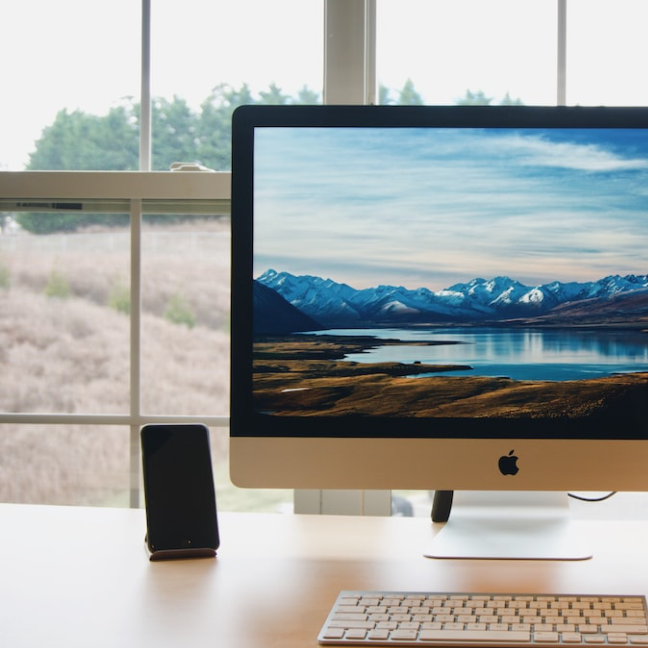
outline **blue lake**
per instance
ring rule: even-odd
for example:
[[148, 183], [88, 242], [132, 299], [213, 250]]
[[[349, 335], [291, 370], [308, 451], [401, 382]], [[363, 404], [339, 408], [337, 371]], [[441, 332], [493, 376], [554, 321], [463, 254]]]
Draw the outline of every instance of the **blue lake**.
[[439, 328], [435, 329], [343, 329], [325, 331], [321, 334], [346, 335], [370, 335], [380, 339], [388, 338], [411, 342], [416, 341], [453, 342], [431, 346], [380, 346], [368, 352], [348, 355], [345, 360], [367, 363], [372, 362], [395, 361], [406, 363], [420, 362], [425, 364], [470, 365], [471, 370], [422, 375], [466, 375], [505, 376], [518, 380], [545, 380], [560, 381], [600, 377], [617, 373], [648, 372], [648, 335], [638, 332], [550, 329]]

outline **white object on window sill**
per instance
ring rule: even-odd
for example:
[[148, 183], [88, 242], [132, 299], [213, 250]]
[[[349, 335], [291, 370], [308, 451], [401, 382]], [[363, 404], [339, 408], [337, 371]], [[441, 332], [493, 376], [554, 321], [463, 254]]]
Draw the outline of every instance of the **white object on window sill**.
[[175, 162], [170, 165], [170, 171], [175, 172], [208, 172], [215, 173], [215, 170], [202, 165], [197, 163], [181, 162]]

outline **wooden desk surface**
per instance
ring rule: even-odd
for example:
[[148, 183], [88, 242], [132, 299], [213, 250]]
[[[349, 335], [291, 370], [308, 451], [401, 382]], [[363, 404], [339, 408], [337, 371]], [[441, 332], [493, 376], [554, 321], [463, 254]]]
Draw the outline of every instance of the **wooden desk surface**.
[[438, 561], [421, 557], [434, 531], [428, 519], [236, 514], [219, 514], [222, 545], [217, 558], [157, 563], [149, 563], [144, 548], [145, 519], [143, 510], [73, 508], [38, 506], [0, 505], [0, 646], [10, 648], [80, 648], [217, 647], [221, 648], [316, 647], [316, 634], [340, 589], [361, 589], [607, 593], [648, 593], [648, 522], [578, 522], [594, 538], [595, 558], [580, 562], [502, 561]]

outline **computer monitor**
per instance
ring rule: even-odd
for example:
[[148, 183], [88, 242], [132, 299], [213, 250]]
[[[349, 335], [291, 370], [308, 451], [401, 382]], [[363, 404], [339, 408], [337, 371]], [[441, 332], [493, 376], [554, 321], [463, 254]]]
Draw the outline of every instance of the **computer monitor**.
[[233, 121], [232, 198], [232, 355], [230, 467], [233, 483], [248, 487], [363, 489], [432, 489], [440, 491], [565, 491], [648, 490], [648, 109], [564, 107], [247, 106], [236, 110]]

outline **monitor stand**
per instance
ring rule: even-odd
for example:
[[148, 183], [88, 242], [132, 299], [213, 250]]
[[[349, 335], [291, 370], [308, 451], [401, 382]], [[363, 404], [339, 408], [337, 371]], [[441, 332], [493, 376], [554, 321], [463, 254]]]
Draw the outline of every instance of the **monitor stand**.
[[424, 556], [431, 558], [447, 559], [585, 560], [591, 558], [592, 553], [569, 519], [568, 497], [566, 493], [538, 492], [459, 492], [453, 495], [453, 491], [436, 491], [432, 517], [435, 522], [447, 521], [444, 526], [435, 536]]

